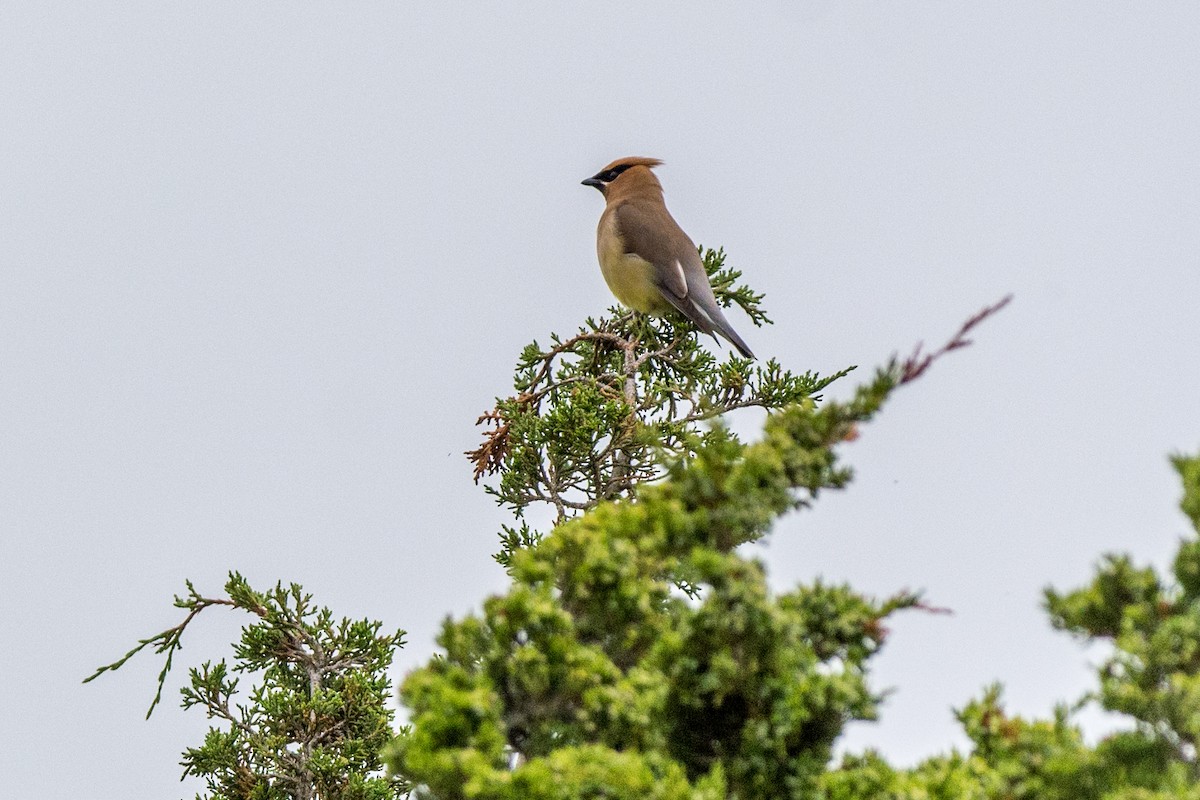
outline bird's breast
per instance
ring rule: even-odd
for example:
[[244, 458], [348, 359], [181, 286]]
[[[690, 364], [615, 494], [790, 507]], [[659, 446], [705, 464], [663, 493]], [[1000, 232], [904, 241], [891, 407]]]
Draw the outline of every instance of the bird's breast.
[[606, 214], [602, 217], [598, 231], [597, 246], [598, 258], [604, 278], [611, 291], [622, 304], [639, 312], [651, 314], [663, 314], [672, 308], [662, 295], [655, 282], [655, 265], [635, 254], [625, 252], [625, 243], [616, 227], [615, 216]]

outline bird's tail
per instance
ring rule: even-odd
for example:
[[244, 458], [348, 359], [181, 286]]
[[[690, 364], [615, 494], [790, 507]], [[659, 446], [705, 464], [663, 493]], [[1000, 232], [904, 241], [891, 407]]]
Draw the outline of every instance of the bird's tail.
[[756, 358], [750, 348], [732, 328], [722, 320], [722, 324], [715, 325], [714, 330], [728, 341], [738, 350], [742, 357], [753, 360]]
[[699, 325], [708, 333], [716, 338], [718, 334], [732, 344], [744, 358], [754, 360], [755, 356], [748, 346], [736, 332], [725, 317], [719, 306], [713, 300], [709, 309], [699, 302], [692, 302], [702, 319], [707, 325]]

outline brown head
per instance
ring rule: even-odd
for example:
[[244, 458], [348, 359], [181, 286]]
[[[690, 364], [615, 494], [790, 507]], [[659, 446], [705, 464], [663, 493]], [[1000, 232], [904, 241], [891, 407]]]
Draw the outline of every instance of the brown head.
[[605, 167], [595, 175], [583, 181], [582, 185], [593, 186], [610, 199], [610, 192], [623, 194], [640, 190], [651, 189], [661, 194], [662, 190], [661, 185], [651, 170], [662, 163], [659, 159], [640, 157], [627, 157], [616, 160]]

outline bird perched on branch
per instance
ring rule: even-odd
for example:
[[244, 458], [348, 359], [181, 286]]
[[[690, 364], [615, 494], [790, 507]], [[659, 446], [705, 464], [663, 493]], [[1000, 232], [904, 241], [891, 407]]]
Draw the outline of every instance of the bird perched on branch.
[[610, 289], [620, 302], [637, 311], [660, 317], [675, 308], [706, 334], [724, 337], [746, 358], [754, 358], [753, 353], [728, 322], [716, 301], [697, 247], [671, 216], [665, 205], [662, 186], [652, 171], [661, 161], [652, 158], [628, 157], [613, 162], [581, 184], [597, 188], [605, 196], [606, 206], [598, 224], [597, 251], [602, 272]]

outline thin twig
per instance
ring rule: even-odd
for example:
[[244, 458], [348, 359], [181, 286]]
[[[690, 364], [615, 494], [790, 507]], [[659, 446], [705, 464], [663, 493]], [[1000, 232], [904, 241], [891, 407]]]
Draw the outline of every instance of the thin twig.
[[1009, 294], [993, 305], [987, 306], [967, 320], [947, 343], [937, 351], [927, 354], [922, 353], [923, 343], [918, 342], [913, 352], [901, 365], [899, 384], [905, 384], [921, 376], [935, 360], [953, 350], [968, 346], [974, 342], [965, 336], [979, 324], [1005, 307], [1012, 301], [1013, 295]]

